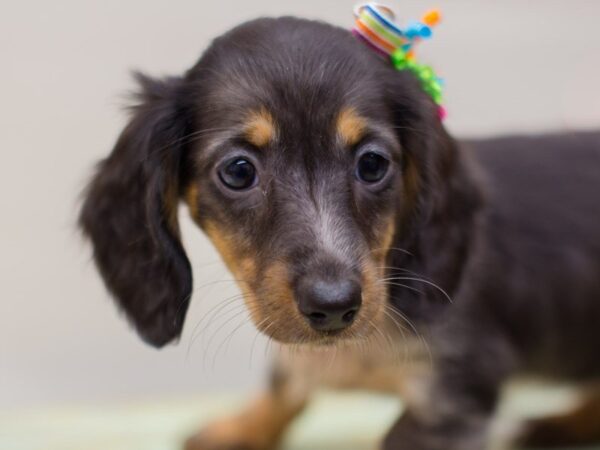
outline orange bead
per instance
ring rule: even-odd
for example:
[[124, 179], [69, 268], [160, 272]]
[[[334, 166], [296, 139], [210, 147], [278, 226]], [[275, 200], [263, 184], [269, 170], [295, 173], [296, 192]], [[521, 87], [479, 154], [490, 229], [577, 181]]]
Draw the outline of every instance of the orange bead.
[[429, 26], [434, 26], [439, 23], [441, 19], [441, 15], [440, 11], [436, 9], [432, 9], [432, 10], [427, 11], [422, 18], [423, 23], [424, 23]]

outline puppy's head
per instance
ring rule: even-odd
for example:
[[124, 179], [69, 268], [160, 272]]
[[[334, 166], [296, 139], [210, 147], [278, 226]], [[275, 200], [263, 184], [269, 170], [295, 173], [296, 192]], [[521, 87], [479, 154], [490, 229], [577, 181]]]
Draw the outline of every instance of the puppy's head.
[[158, 81], [141, 76], [142, 93], [132, 119], [109, 156], [100, 166], [89, 188], [81, 216], [81, 226], [93, 242], [95, 260], [111, 292], [144, 339], [157, 347], [179, 337], [190, 298], [192, 282], [190, 266], [179, 239], [177, 209], [180, 199], [187, 204], [196, 223], [207, 234], [240, 284], [254, 321], [265, 333], [282, 342], [325, 342], [366, 336], [384, 316], [386, 261], [397, 237], [405, 232], [432, 174], [428, 174], [446, 137], [437, 117], [436, 108], [411, 74], [396, 71], [351, 36], [349, 32], [321, 23], [286, 18], [257, 20], [238, 27], [214, 41], [197, 64], [182, 77]]

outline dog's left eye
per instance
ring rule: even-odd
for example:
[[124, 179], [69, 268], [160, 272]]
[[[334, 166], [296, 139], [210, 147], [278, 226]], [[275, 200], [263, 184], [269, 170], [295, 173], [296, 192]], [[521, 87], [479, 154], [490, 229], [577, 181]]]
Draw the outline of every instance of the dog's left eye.
[[222, 183], [229, 188], [235, 190], [242, 190], [250, 188], [255, 184], [256, 178], [256, 170], [253, 164], [245, 158], [236, 158], [235, 159], [228, 161], [224, 166], [219, 169], [219, 177]]
[[387, 172], [389, 166], [389, 162], [386, 158], [379, 154], [374, 152], [366, 152], [358, 159], [356, 170], [356, 176], [362, 182], [370, 184], [375, 183], [383, 179]]

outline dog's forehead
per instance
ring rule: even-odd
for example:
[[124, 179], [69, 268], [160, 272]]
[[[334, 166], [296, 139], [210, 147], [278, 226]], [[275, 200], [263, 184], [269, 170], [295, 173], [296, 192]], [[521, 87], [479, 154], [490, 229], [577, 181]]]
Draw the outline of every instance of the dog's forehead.
[[219, 80], [215, 80], [203, 113], [212, 126], [240, 126], [246, 129], [251, 128], [265, 130], [271, 127], [277, 127], [283, 139], [286, 135], [294, 136], [298, 132], [310, 132], [312, 137], [333, 131], [332, 125], [338, 125], [349, 132], [353, 129], [360, 132], [364, 127], [364, 122], [369, 118], [376, 119], [381, 110], [374, 107], [378, 100], [377, 95], [369, 96], [369, 84], [363, 80], [352, 83], [344, 83], [340, 78], [344, 75], [334, 68], [326, 67], [322, 68], [319, 74], [312, 73], [287, 73], [283, 69], [279, 74], [277, 67], [271, 68], [257, 67], [242, 73], [230, 71]]
[[207, 127], [246, 125], [247, 121], [263, 125], [268, 122], [277, 123], [281, 131], [292, 135], [307, 131], [314, 137], [328, 132], [342, 114], [347, 131], [359, 115], [366, 116], [383, 111], [376, 106], [382, 103], [381, 79], [376, 75], [382, 63], [347, 31], [321, 23], [288, 18], [258, 20], [240, 26], [216, 40], [196, 67], [204, 95], [202, 99]]

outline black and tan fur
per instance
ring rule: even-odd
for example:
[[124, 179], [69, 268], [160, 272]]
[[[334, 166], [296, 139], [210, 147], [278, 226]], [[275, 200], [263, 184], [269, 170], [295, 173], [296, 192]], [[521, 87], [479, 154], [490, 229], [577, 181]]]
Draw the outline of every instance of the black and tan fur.
[[[193, 287], [190, 266], [178, 236], [177, 206], [183, 200], [197, 224], [209, 236], [238, 280], [256, 326], [275, 339], [287, 343], [340, 346], [341, 370], [317, 371], [319, 355], [280, 359], [274, 371], [272, 387], [247, 413], [211, 426], [187, 444], [194, 450], [264, 450], [275, 446], [288, 423], [301, 411], [315, 386], [368, 387], [399, 393], [409, 406], [382, 443], [386, 450], [475, 450], [484, 448], [502, 384], [516, 373], [529, 372], [584, 383], [600, 376], [600, 133], [581, 133], [459, 142], [446, 133], [433, 104], [410, 73], [396, 71], [343, 30], [321, 23], [289, 18], [256, 20], [242, 25], [215, 40], [196, 65], [180, 77], [156, 80], [141, 76], [140, 102], [110, 156], [100, 164], [87, 192], [79, 223], [93, 244], [95, 260], [112, 294], [144, 341], [159, 347], [179, 338]], [[362, 302], [351, 326], [333, 333], [314, 330], [298, 310], [298, 286], [319, 277], [353, 280], [360, 285]], [[531, 424], [530, 443], [550, 444], [541, 429], [555, 422], [555, 441], [599, 439], [600, 419], [597, 396], [568, 420]], [[241, 155], [253, 162], [258, 172], [257, 186], [242, 192], [225, 190], [215, 171], [225, 159]], [[355, 162], [366, 146], [382, 153], [391, 163], [384, 182], [373, 188], [356, 181]], [[407, 347], [416, 349], [409, 358], [398, 358]]]

